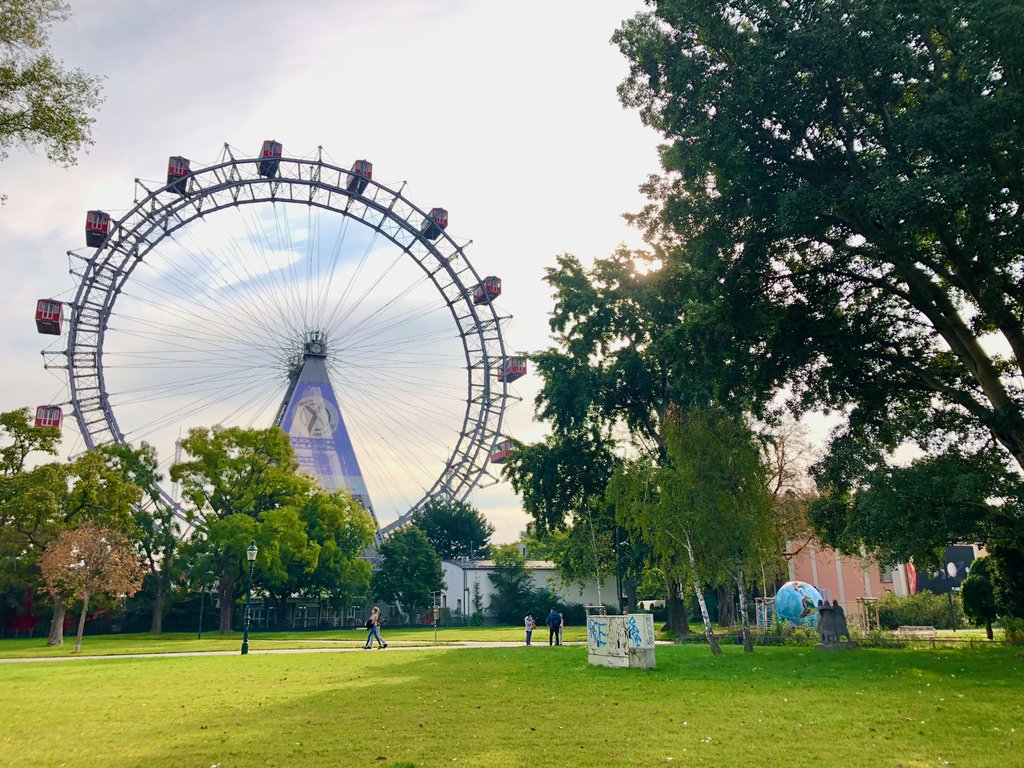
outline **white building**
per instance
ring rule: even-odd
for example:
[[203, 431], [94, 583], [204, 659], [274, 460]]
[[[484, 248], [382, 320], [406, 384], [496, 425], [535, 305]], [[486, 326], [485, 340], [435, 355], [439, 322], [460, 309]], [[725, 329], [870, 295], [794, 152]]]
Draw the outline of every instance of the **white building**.
[[[470, 615], [474, 612], [474, 596], [479, 594], [479, 603], [485, 616], [491, 616], [490, 603], [494, 587], [488, 575], [497, 571], [493, 560], [442, 560], [445, 584], [441, 598], [441, 607], [450, 609], [453, 614]], [[552, 561], [526, 560], [525, 566], [532, 579], [534, 588], [548, 588], [565, 603], [577, 603], [587, 605], [607, 604], [614, 605], [616, 600], [614, 582], [605, 584], [600, 590], [596, 581], [583, 585], [574, 584], [567, 586], [561, 582], [555, 565]]]

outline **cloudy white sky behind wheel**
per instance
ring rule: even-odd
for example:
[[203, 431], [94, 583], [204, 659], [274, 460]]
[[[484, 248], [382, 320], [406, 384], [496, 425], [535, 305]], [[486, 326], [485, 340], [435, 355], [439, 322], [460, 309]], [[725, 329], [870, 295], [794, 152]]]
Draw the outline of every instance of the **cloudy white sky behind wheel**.
[[[169, 154], [184, 154], [198, 167], [214, 163], [225, 143], [254, 156], [265, 138], [283, 142], [286, 156], [306, 157], [322, 145], [326, 159], [346, 167], [357, 157], [373, 161], [375, 180], [394, 188], [406, 180], [405, 196], [421, 207], [443, 206], [449, 210], [449, 233], [459, 242], [472, 241], [466, 252], [478, 272], [502, 277], [501, 311], [514, 316], [505, 329], [509, 350], [532, 350], [548, 345], [547, 315], [552, 303], [542, 275], [558, 253], [571, 252], [588, 261], [607, 254], [622, 242], [639, 247], [641, 238], [621, 218], [644, 203], [636, 187], [656, 168], [656, 136], [619, 105], [614, 89], [626, 73], [626, 63], [608, 40], [619, 23], [642, 7], [640, 2], [603, 0], [501, 2], [279, 2], [153, 3], [78, 0], [69, 21], [53, 29], [52, 48], [66, 63], [104, 77], [105, 100], [94, 128], [95, 146], [71, 169], [52, 168], [41, 155], [13, 154], [0, 168], [0, 189], [9, 199], [0, 212], [5, 300], [0, 305], [5, 332], [0, 350], [0, 407], [6, 409], [67, 399], [63, 371], [45, 372], [39, 352], [52, 338], [37, 335], [31, 316], [35, 299], [53, 295], [68, 301], [74, 286], [65, 251], [84, 246], [84, 211], [98, 207], [118, 217], [134, 202], [134, 179], [161, 181]], [[471, 500], [497, 525], [496, 541], [512, 541], [527, 520], [512, 489], [503, 483], [476, 491]], [[537, 382], [531, 375], [513, 386], [524, 402], [509, 408], [506, 433], [534, 440], [544, 431], [531, 417]], [[65, 427], [65, 451], [82, 448], [74, 423]], [[353, 433], [360, 459], [381, 445], [361, 446]], [[294, 217], [297, 228], [306, 226], [305, 215]]]

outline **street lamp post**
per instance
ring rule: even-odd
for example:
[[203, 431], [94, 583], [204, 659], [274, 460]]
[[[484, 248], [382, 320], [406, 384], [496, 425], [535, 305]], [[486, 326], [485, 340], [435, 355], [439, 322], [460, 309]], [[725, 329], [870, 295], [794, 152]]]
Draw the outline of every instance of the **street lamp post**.
[[247, 655], [248, 651], [248, 639], [250, 619], [250, 612], [251, 590], [253, 579], [253, 572], [254, 564], [258, 551], [254, 539], [246, 550], [246, 556], [249, 563], [249, 577], [246, 598], [243, 637], [243, 641], [241, 651], [241, 655]]

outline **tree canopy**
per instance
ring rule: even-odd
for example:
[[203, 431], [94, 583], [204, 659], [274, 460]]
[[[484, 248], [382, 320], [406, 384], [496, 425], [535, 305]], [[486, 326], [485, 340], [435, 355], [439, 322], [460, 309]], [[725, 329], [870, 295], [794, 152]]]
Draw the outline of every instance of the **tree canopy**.
[[85, 623], [91, 598], [96, 595], [131, 596], [141, 588], [145, 569], [127, 538], [117, 530], [100, 528], [87, 522], [79, 527], [62, 532], [40, 558], [40, 570], [49, 590], [63, 600], [80, 599], [82, 603], [75, 644], [75, 653], [80, 650]]
[[[710, 361], [712, 389], [756, 406], [786, 387], [792, 408], [842, 409], [846, 417], [817, 470], [819, 485], [840, 502], [855, 490], [889, 488], [906, 503], [891, 452], [909, 441], [926, 455], [908, 473], [938, 477], [949, 464], [1003, 466], [985, 483], [1007, 486], [1024, 466], [1024, 298], [1019, 277], [1024, 267], [1024, 186], [1019, 170], [1024, 160], [1024, 100], [1020, 99], [1024, 8], [1010, 0], [936, 0], [926, 3], [879, 0], [768, 2], [761, 0], [659, 0], [623, 25], [613, 38], [631, 65], [619, 97], [666, 139], [660, 153], [665, 174], [644, 186], [651, 203], [635, 220], [657, 246], [663, 265], [655, 277], [678, 310], [660, 333]], [[929, 518], [913, 536], [902, 536], [901, 553], [933, 551], [946, 540], [949, 504], [917, 504], [899, 519]], [[973, 505], [971, 539], [985, 539], [993, 529], [1018, 538], [1022, 516], [1014, 489], [1003, 504]], [[849, 515], [832, 514], [834, 542], [879, 547], [885, 536], [864, 537], [866, 503]]]
[[379, 547], [380, 567], [372, 576], [372, 587], [374, 595], [389, 603], [396, 603], [411, 618], [426, 611], [433, 604], [431, 592], [443, 589], [443, 570], [438, 556], [423, 531], [413, 525], [405, 529], [392, 534]]
[[411, 523], [424, 532], [440, 558], [450, 560], [473, 557], [486, 558], [491, 537], [495, 531], [494, 527], [476, 508], [465, 502], [435, 496], [411, 518]]
[[50, 27], [70, 17], [70, 6], [62, 0], [7, 0], [0, 4], [0, 161], [6, 158], [11, 147], [41, 148], [49, 160], [60, 165], [74, 165], [78, 150], [91, 144], [92, 113], [102, 100], [101, 79], [78, 69], [66, 69], [47, 48]]
[[194, 532], [183, 555], [192, 569], [216, 573], [220, 600], [220, 632], [230, 632], [234, 602], [248, 573], [245, 550], [254, 538], [259, 548], [255, 569], [267, 588], [279, 593], [289, 588], [296, 572], [315, 568], [316, 554], [310, 545], [299, 510], [313, 488], [311, 480], [299, 472], [287, 434], [277, 427], [261, 430], [216, 427], [210, 429], [194, 428], [181, 443], [189, 459], [171, 466], [170, 477], [180, 483], [182, 494], [196, 520]]

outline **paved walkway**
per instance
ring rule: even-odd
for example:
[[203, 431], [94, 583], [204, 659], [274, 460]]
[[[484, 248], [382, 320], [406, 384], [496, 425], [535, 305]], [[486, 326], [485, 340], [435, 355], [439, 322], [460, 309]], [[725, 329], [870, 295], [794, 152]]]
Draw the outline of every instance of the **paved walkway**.
[[[241, 655], [238, 649], [227, 651], [206, 651], [124, 654], [55, 656], [50, 657], [0, 658], [0, 664], [113, 659], [134, 659], [186, 657], [229, 656]], [[440, 645], [426, 645], [389, 643], [386, 651], [435, 650], [526, 647], [521, 641], [503, 641], [487, 642], [467, 641]], [[366, 650], [361, 646], [349, 646], [347, 647], [329, 647], [282, 649], [260, 649], [250, 648], [249, 655], [314, 654], [321, 653], [360, 653]], [[585, 646], [586, 642], [564, 642], [565, 646]]]

